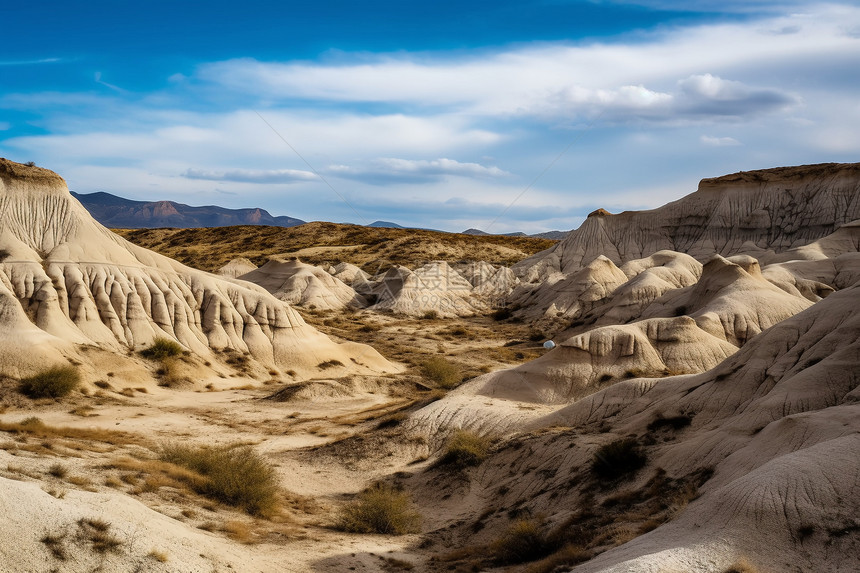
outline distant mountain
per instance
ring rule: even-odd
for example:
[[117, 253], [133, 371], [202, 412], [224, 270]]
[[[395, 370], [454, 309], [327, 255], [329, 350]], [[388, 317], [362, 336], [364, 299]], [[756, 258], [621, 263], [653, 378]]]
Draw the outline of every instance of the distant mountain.
[[[561, 240], [566, 236], [567, 232], [561, 231], [551, 231], [547, 232], [529, 235], [522, 232], [518, 232], [502, 234], [498, 236], [523, 237], [527, 237], [540, 238], [554, 240]], [[492, 234], [479, 229], [471, 228], [462, 232], [462, 234], [485, 236]]]
[[529, 235], [530, 237], [547, 239], [554, 240], [560, 240], [564, 239], [567, 235], [569, 231], [550, 231], [547, 232]]
[[405, 227], [393, 222], [383, 221], [379, 220], [374, 222], [367, 225], [367, 227], [390, 228], [396, 228], [401, 229]]
[[157, 228], [162, 227], [185, 228], [216, 227], [238, 225], [265, 225], [283, 227], [291, 227], [304, 224], [302, 220], [286, 216], [272, 216], [268, 211], [259, 208], [231, 209], [215, 206], [191, 206], [171, 201], [146, 202], [127, 199], [103, 192], [82, 194], [71, 192], [100, 224], [112, 228]]

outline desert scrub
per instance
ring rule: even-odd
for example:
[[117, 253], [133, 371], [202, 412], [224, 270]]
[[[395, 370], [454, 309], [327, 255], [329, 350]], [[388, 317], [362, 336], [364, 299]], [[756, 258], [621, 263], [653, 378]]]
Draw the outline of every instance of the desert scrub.
[[490, 545], [494, 563], [501, 565], [506, 565], [524, 563], [544, 557], [557, 549], [553, 541], [549, 539], [543, 530], [542, 525], [537, 519], [532, 518], [528, 519], [519, 519], [510, 524], [506, 531]]
[[438, 385], [443, 388], [452, 388], [463, 380], [458, 367], [453, 363], [442, 357], [437, 356], [429, 359], [421, 365], [421, 371], [424, 376]]
[[80, 374], [74, 366], [56, 366], [43, 371], [33, 376], [21, 380], [19, 388], [21, 392], [31, 398], [59, 398], [67, 395], [75, 389], [80, 383]]
[[163, 446], [159, 457], [163, 461], [184, 467], [198, 473], [205, 478], [195, 486], [199, 493], [226, 504], [242, 508], [252, 516], [271, 517], [279, 507], [279, 484], [274, 467], [250, 446], [239, 446], [233, 445], [214, 448], [174, 444]]
[[360, 493], [357, 499], [342, 508], [336, 527], [343, 531], [358, 533], [375, 533], [399, 535], [418, 532], [420, 527], [420, 515], [413, 509], [409, 495], [405, 491], [397, 490], [387, 485], [379, 484]]
[[594, 455], [592, 461], [592, 471], [601, 479], [613, 480], [628, 476], [633, 474], [645, 465], [646, 458], [635, 438], [623, 438], [601, 446]]
[[182, 346], [172, 340], [162, 337], [158, 337], [153, 342], [151, 346], [139, 352], [143, 357], [155, 360], [162, 360], [182, 354], [183, 350]]
[[485, 460], [488, 455], [490, 444], [490, 439], [471, 431], [461, 429], [454, 432], [450, 437], [447, 442], [444, 453], [440, 459], [440, 464], [450, 464], [461, 467], [472, 466], [478, 465]]

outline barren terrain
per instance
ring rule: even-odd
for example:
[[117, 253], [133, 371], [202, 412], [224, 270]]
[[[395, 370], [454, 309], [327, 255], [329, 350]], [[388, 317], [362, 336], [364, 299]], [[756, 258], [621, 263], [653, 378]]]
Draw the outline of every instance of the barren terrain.
[[[15, 571], [449, 571], [766, 573], [780, 571], [857, 571], [860, 552], [860, 424], [860, 224], [855, 216], [860, 189], [857, 166], [825, 165], [749, 173], [703, 181], [699, 191], [660, 210], [614, 215], [599, 212], [561, 243], [315, 223], [291, 229], [260, 228], [122, 231], [132, 244], [95, 223], [52, 171], [0, 160], [0, 527], [0, 569]], [[815, 206], [813, 214], [784, 194], [786, 180]], [[712, 224], [693, 224], [704, 204], [713, 211]], [[766, 216], [773, 226], [749, 227]]]

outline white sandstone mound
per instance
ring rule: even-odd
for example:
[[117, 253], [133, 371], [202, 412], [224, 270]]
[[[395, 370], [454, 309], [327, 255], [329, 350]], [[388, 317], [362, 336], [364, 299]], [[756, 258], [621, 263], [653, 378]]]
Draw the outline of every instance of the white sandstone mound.
[[598, 317], [596, 324], [623, 324], [639, 318], [647, 306], [668, 292], [693, 285], [698, 281], [702, 273], [702, 264], [688, 255], [671, 251], [659, 251], [650, 257], [629, 261], [620, 268], [630, 279], [614, 291], [609, 301], [594, 312]]
[[497, 267], [485, 261], [478, 261], [465, 264], [457, 265], [456, 269], [458, 273], [471, 283], [474, 288], [487, 281], [489, 277], [496, 273]]
[[365, 283], [370, 277], [367, 273], [357, 266], [346, 262], [341, 262], [332, 267], [329, 271], [333, 276], [346, 284], [355, 287], [356, 283]]
[[[860, 480], [860, 286], [855, 283], [761, 333], [740, 350], [707, 372], [661, 379], [641, 378], [621, 381], [546, 415], [546, 405], [530, 410], [516, 407], [517, 402], [474, 395], [472, 400], [460, 400], [470, 415], [459, 414], [466, 426], [497, 435], [516, 431], [514, 439], [497, 443], [488, 458], [470, 475], [469, 487], [442, 490], [443, 470], [427, 475], [417, 498], [427, 506], [445, 504], [453, 516], [448, 534], [465, 548], [491, 544], [510, 524], [509, 512], [541, 517], [536, 521], [546, 533], [571, 522], [573, 541], [598, 554], [595, 558], [563, 570], [578, 573], [686, 572], [724, 573], [745, 562], [755, 571], [860, 571]], [[645, 466], [618, 479], [600, 478], [590, 471], [600, 447], [624, 438], [636, 440], [645, 456]], [[601, 530], [582, 532], [576, 523], [599, 524], [601, 514], [627, 502], [632, 505]], [[453, 420], [452, 410], [438, 411], [447, 398], [419, 410], [419, 416], [435, 408], [440, 414], [432, 418], [432, 430], [445, 429]], [[663, 518], [649, 522], [648, 504], [637, 502], [637, 496], [651, 497], [668, 511]], [[682, 480], [699, 475], [698, 491], [688, 489]], [[507, 408], [479, 410], [485, 404], [507, 404]], [[490, 516], [481, 519], [481, 528], [473, 527], [475, 515]], [[589, 338], [589, 346], [604, 344]], [[605, 348], [615, 350], [617, 340]]]
[[372, 294], [376, 301], [369, 309], [379, 311], [390, 311], [395, 313], [413, 316], [423, 316], [429, 313], [436, 313], [438, 317], [469, 316], [486, 309], [484, 303], [474, 297], [472, 285], [445, 262], [437, 261], [425, 265], [413, 271], [403, 266], [392, 267], [373, 285]]
[[618, 264], [648, 256], [660, 250], [671, 250], [689, 254], [701, 261], [716, 253], [725, 256], [741, 253], [756, 255], [770, 251], [780, 252], [812, 242], [831, 233], [841, 225], [860, 218], [860, 164], [850, 164], [823, 164], [745, 172], [701, 181], [696, 192], [657, 209], [611, 214], [601, 209], [591, 214], [580, 228], [570, 232], [565, 239], [550, 249], [526, 259], [513, 267], [517, 275], [529, 282], [541, 280], [556, 272], [573, 273], [601, 254]]
[[860, 280], [860, 221], [854, 221], [843, 226], [834, 233], [810, 244], [764, 259], [769, 263], [763, 269], [763, 274], [767, 279], [788, 292], [797, 292], [813, 301], [819, 300], [834, 290], [846, 288]]
[[530, 316], [566, 317], [570, 318], [575, 317], [592, 308], [608, 297], [620, 286], [629, 280], [627, 275], [606, 257], [599, 256], [578, 271], [565, 276], [557, 274], [547, 278], [539, 287], [535, 288], [530, 285], [523, 285], [511, 295], [511, 299], [525, 309], [524, 313]]
[[248, 259], [243, 257], [233, 259], [216, 271], [218, 275], [232, 278], [236, 278], [257, 269], [258, 267]]
[[239, 277], [242, 280], [246, 280], [264, 288], [278, 299], [291, 304], [322, 310], [338, 310], [350, 306], [359, 306], [364, 302], [358, 298], [355, 291], [342, 281], [320, 268], [294, 260], [288, 261], [270, 260], [261, 267]]
[[[426, 428], [482, 426], [481, 416], [494, 420], [491, 413], [503, 401], [545, 405], [572, 403], [609, 385], [631, 378], [652, 378], [704, 372], [717, 365], [757, 334], [811, 306], [812, 302], [799, 294], [791, 294], [772, 284], [762, 276], [756, 260], [746, 256], [734, 256], [731, 260], [716, 256], [701, 268], [699, 280], [689, 287], [672, 289], [646, 306], [635, 322], [594, 327], [579, 334], [561, 334], [556, 337], [557, 347], [540, 358], [513, 368], [481, 376], [420, 411], [412, 418], [418, 427]], [[631, 282], [655, 268], [654, 263], [677, 261], [685, 271], [674, 275], [681, 281], [691, 281], [699, 269], [698, 263], [664, 253], [650, 260], [638, 263], [643, 270]], [[499, 422], [507, 431], [531, 416], [526, 414]], [[616, 308], [610, 304], [595, 309], [595, 314]], [[599, 261], [598, 269], [613, 263], [605, 259]]]
[[702, 497], [687, 508], [676, 520], [574, 569], [578, 572], [662, 571], [683, 564], [686, 571], [701, 573], [726, 570], [740, 555], [762, 565], [762, 570], [849, 571], [860, 569], [860, 539], [856, 534], [860, 489], [856, 477], [860, 473], [860, 371], [856, 368], [860, 351], [860, 284], [833, 294], [807, 310], [771, 328], [717, 368], [697, 376], [654, 381], [632, 381], [611, 387], [536, 423], [581, 426], [609, 418], [620, 433], [641, 433], [656, 416], [685, 412], [693, 421], [682, 439], [654, 449], [651, 465], [664, 468], [670, 475], [680, 475], [697, 467], [714, 467], [715, 475], [704, 487]]
[[695, 285], [670, 292], [657, 300], [643, 311], [642, 318], [687, 314], [694, 319], [699, 328], [736, 346], [741, 346], [753, 336], [775, 324], [809, 307], [812, 303], [807, 298], [787, 293], [764, 278], [757, 261], [750, 256], [738, 255], [727, 259], [717, 255], [703, 266], [702, 276]]
[[0, 374], [17, 378], [49, 365], [41, 356], [22, 355], [19, 349], [32, 347], [57, 359], [56, 353], [86, 364], [88, 359], [69, 345], [88, 345], [114, 352], [142, 349], [159, 337], [172, 338], [193, 353], [211, 357], [210, 349], [231, 349], [251, 355], [260, 364], [294, 370], [300, 377], [319, 375], [318, 364], [335, 359], [354, 371], [371, 372], [389, 371], [394, 367], [367, 345], [337, 344], [304, 322], [295, 311], [260, 288], [189, 268], [176, 261], [131, 244], [98, 224], [70, 194], [62, 178], [48, 170], [0, 160], [0, 250], [4, 255], [0, 264], [0, 332], [15, 343], [0, 347]]

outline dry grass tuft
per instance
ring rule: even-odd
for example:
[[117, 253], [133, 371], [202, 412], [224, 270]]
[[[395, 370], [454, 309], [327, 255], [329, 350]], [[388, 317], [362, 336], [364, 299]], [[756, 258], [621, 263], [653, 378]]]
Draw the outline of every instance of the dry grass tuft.
[[101, 519], [88, 518], [78, 520], [78, 535], [79, 539], [90, 543], [93, 550], [99, 553], [106, 553], [110, 551], [118, 550], [123, 543], [110, 533], [111, 524]]
[[250, 446], [230, 446], [215, 448], [174, 444], [164, 446], [160, 455], [160, 460], [190, 469], [206, 478], [200, 483], [196, 484], [195, 490], [217, 501], [242, 508], [250, 514], [269, 518], [277, 511], [279, 504], [279, 483], [273, 466]]
[[439, 462], [441, 464], [450, 464], [459, 467], [473, 466], [478, 465], [485, 460], [488, 455], [491, 442], [489, 438], [468, 430], [461, 429], [454, 432], [449, 439], [446, 445], [445, 451]]
[[80, 374], [75, 367], [67, 365], [65, 366], [56, 366], [45, 370], [33, 376], [22, 379], [19, 388], [22, 393], [31, 398], [59, 398], [68, 395], [80, 384]]
[[81, 440], [89, 442], [100, 442], [115, 445], [141, 444], [141, 439], [131, 434], [117, 431], [94, 428], [78, 428], [46, 425], [38, 417], [31, 417], [19, 422], [0, 422], [0, 431], [8, 432], [16, 434], [25, 434], [33, 437], [45, 439], [56, 438], [63, 438]]
[[592, 470], [599, 478], [607, 480], [615, 480], [632, 475], [645, 465], [646, 458], [635, 438], [625, 438], [614, 441], [599, 448], [594, 455], [592, 462]]
[[336, 526], [340, 530], [357, 533], [374, 533], [400, 535], [419, 531], [421, 519], [420, 515], [414, 510], [408, 493], [398, 490], [386, 485], [379, 484], [362, 492], [357, 499], [343, 507]]
[[462, 380], [462, 375], [458, 366], [445, 358], [436, 356], [425, 361], [421, 366], [421, 373], [428, 379], [434, 382], [440, 387], [447, 389], [452, 388], [459, 384]]
[[141, 356], [154, 360], [162, 361], [167, 358], [181, 355], [183, 351], [183, 347], [173, 340], [166, 338], [160, 337], [155, 339], [150, 347], [140, 351]]
[[48, 470], [48, 474], [54, 477], [62, 479], [67, 476], [68, 470], [66, 467], [59, 463], [54, 463]]
[[152, 549], [147, 556], [161, 563], [166, 563], [168, 560], [168, 555], [166, 552], [157, 550], [156, 549]]

